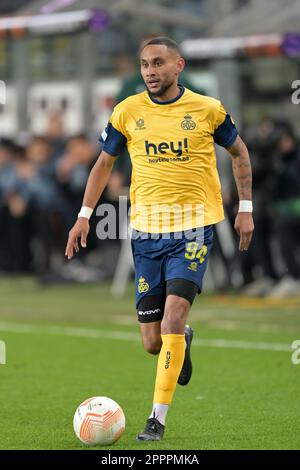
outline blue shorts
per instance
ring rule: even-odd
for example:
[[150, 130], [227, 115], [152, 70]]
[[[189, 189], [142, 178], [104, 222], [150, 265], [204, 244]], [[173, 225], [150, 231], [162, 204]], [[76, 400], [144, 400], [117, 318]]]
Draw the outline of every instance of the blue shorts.
[[166, 281], [174, 279], [184, 279], [194, 282], [198, 287], [198, 294], [202, 289], [202, 284], [203, 278], [207, 265], [208, 257], [212, 247], [213, 241], [213, 226], [211, 225], [192, 231], [180, 232], [176, 232], [168, 234], [168, 238], [164, 238], [165, 234], [148, 234], [134, 230], [132, 236], [132, 250], [135, 268], [135, 279], [136, 307], [145, 296], [152, 295], [162, 295], [165, 290]]

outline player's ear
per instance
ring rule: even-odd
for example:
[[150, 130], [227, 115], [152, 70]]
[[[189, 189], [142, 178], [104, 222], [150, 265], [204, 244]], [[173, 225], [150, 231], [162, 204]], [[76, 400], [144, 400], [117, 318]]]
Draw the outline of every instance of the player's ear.
[[177, 59], [177, 73], [180, 74], [183, 70], [185, 66], [185, 60], [181, 57]]

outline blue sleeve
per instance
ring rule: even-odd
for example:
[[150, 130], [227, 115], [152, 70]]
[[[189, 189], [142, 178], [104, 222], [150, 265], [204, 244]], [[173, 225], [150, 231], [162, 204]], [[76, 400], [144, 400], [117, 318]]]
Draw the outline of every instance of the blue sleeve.
[[229, 114], [227, 114], [224, 121], [223, 122], [215, 131], [213, 135], [215, 143], [219, 145], [224, 147], [228, 147], [232, 145], [238, 135], [238, 132]]
[[99, 140], [103, 150], [112, 156], [115, 156], [121, 153], [126, 144], [127, 140], [123, 134], [113, 127], [111, 123], [108, 123], [108, 125], [103, 132]]

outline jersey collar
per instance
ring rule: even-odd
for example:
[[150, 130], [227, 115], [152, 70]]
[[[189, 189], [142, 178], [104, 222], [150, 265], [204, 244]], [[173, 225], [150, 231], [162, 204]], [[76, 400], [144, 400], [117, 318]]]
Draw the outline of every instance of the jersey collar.
[[163, 105], [165, 105], [173, 103], [180, 99], [183, 94], [184, 94], [185, 90], [184, 86], [180, 84], [178, 84], [178, 86], [180, 89], [180, 90], [177, 96], [174, 98], [170, 100], [165, 101], [161, 101], [157, 100], [148, 93], [150, 100], [156, 104]]

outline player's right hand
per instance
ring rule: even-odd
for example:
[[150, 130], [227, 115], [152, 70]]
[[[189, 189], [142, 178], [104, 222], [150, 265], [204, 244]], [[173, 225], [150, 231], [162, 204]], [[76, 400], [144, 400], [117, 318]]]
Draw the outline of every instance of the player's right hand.
[[73, 252], [79, 252], [79, 247], [78, 240], [80, 237], [80, 242], [81, 246], [85, 248], [87, 245], [87, 236], [90, 228], [89, 224], [89, 220], [87, 218], [79, 217], [77, 221], [71, 230], [70, 230], [66, 249], [65, 254], [69, 261], [73, 256]]

